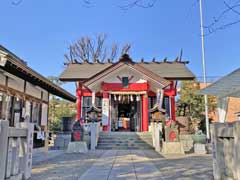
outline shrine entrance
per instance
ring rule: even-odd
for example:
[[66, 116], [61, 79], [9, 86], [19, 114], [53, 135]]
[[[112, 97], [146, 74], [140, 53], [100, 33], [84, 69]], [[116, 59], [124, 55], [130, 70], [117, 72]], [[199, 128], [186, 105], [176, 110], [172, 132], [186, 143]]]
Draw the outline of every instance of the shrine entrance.
[[112, 95], [111, 98], [111, 129], [112, 131], [127, 132], [125, 131], [140, 132], [141, 130], [141, 105], [140, 96], [138, 97], [134, 95]]

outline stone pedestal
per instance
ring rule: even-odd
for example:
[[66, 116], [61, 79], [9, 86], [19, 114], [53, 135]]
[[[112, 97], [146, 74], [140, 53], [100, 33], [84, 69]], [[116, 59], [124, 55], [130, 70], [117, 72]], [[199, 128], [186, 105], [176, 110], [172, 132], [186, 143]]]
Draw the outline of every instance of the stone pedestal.
[[183, 144], [180, 142], [163, 142], [163, 146], [162, 153], [165, 154], [186, 154], [184, 153]]
[[71, 133], [58, 133], [57, 132], [56, 137], [54, 141], [54, 149], [58, 149], [62, 150], [63, 148], [63, 150], [67, 149], [69, 142], [70, 144], [71, 138]]
[[195, 143], [194, 146], [194, 153], [197, 154], [206, 154], [207, 153], [205, 144], [201, 144]]
[[65, 152], [70, 153], [87, 153], [88, 151], [87, 145], [86, 142], [82, 141], [77, 141], [79, 142], [70, 142], [68, 145], [67, 151]]
[[192, 138], [192, 136], [190, 133], [189, 135], [185, 134], [186, 135], [179, 135], [180, 142], [184, 145], [183, 146], [185, 153], [193, 153], [194, 149], [194, 142]]

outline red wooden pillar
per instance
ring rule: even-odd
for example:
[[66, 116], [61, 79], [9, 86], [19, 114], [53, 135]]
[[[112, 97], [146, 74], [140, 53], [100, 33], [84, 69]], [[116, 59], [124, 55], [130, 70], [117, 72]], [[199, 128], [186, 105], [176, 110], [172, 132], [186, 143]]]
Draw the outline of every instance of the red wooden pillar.
[[[109, 131], [110, 129], [109, 113], [109, 108], [110, 108], [109, 105], [110, 104], [109, 101], [109, 93], [107, 92], [103, 92], [103, 106], [104, 106], [104, 101], [105, 103], [106, 99], [108, 100], [107, 103], [108, 105], [108, 109], [105, 110], [108, 112], [105, 112], [104, 108], [106, 108], [107, 108], [107, 106], [103, 107], [102, 107], [103, 109], [102, 110], [102, 114], [103, 112], [102, 116], [107, 116], [103, 118], [106, 118], [107, 117], [108, 124], [107, 125], [103, 125], [103, 131]], [[106, 115], [103, 114], [106, 113]]]
[[143, 132], [148, 131], [148, 119], [149, 121], [148, 114], [148, 96], [146, 95], [142, 95], [142, 130]]
[[175, 108], [175, 96], [170, 96], [170, 100], [171, 104], [170, 102], [171, 106], [171, 119], [175, 121], [176, 121]]
[[170, 95], [170, 99], [171, 113], [171, 119], [175, 121], [176, 121], [175, 108], [175, 100], [176, 92], [175, 85], [174, 81], [171, 81], [170, 88], [173, 94]]
[[80, 83], [79, 82], [78, 87], [76, 91], [77, 101], [77, 117], [76, 117], [78, 121], [81, 117], [82, 109], [82, 84]]

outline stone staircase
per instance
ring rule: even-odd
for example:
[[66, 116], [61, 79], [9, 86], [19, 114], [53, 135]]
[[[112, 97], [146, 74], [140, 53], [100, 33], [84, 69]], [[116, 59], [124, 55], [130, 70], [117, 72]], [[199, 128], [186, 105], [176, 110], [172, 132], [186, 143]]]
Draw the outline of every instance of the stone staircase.
[[153, 149], [152, 142], [152, 137], [151, 133], [147, 132], [101, 132], [100, 135], [97, 147], [97, 149], [102, 149], [111, 150], [109, 149], [120, 150], [139, 149], [143, 150], [146, 149]]

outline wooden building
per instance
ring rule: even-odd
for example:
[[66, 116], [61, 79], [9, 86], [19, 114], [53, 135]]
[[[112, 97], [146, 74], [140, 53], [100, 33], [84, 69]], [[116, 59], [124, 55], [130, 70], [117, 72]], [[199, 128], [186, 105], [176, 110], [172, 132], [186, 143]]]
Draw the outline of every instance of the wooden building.
[[98, 62], [92, 63], [85, 62], [81, 63], [69, 63], [61, 75], [59, 80], [78, 83], [78, 88], [76, 89], [77, 99], [77, 118], [86, 118], [86, 111], [92, 106], [102, 109], [101, 116], [103, 131], [148, 131], [150, 122], [149, 109], [153, 107], [156, 103], [161, 103], [166, 112], [167, 116], [171, 119], [175, 120], [175, 96], [177, 95], [176, 88], [177, 81], [182, 80], [191, 80], [195, 78], [194, 74], [185, 65], [189, 62], [184, 61], [184, 62], [177, 60], [173, 62], [166, 61], [160, 62], [134, 62], [126, 53], [115, 63], [108, 62], [106, 63], [102, 63]]
[[[0, 120], [9, 120], [9, 125], [13, 127], [19, 127], [21, 122], [30, 122], [34, 123], [36, 131], [46, 132], [48, 123], [48, 112], [49, 94], [53, 94], [70, 101], [76, 101], [75, 97], [60, 87], [54, 84], [40, 74], [29, 67], [28, 67], [26, 62], [22, 60], [4, 47], [0, 45]], [[35, 143], [37, 138], [35, 133]]]

